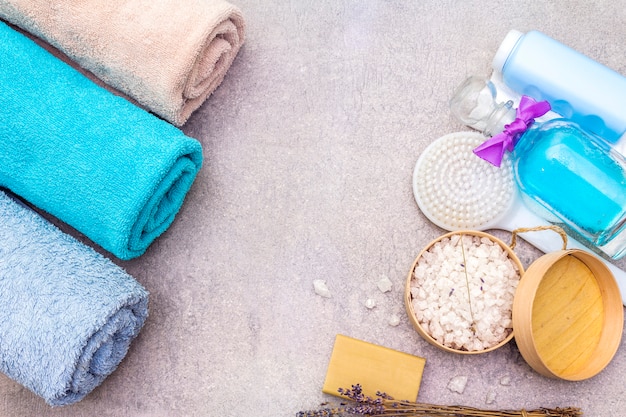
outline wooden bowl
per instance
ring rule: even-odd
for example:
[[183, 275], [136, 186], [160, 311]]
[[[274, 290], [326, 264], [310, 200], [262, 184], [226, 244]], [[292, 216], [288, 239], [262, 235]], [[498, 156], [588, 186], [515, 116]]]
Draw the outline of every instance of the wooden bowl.
[[528, 268], [517, 288], [513, 308], [513, 324], [516, 342], [523, 357], [532, 368], [544, 376], [574, 381], [590, 378], [605, 368], [612, 359], [620, 344], [623, 328], [623, 306], [619, 288], [611, 272], [598, 257], [581, 250], [563, 250], [543, 255]]
[[513, 330], [500, 342], [490, 347], [480, 350], [472, 350], [456, 349], [441, 343], [432, 336], [420, 323], [413, 304], [413, 297], [411, 292], [413, 275], [415, 269], [423, 255], [437, 243], [454, 235], [470, 235], [488, 239], [500, 246], [516, 266], [520, 276], [525, 272], [520, 261], [511, 248], [499, 239], [489, 234], [480, 231], [468, 230], [461, 230], [447, 233], [430, 242], [417, 256], [412, 265], [407, 278], [405, 286], [405, 307], [409, 318], [413, 326], [416, 330], [425, 340], [443, 350], [454, 353], [465, 354], [477, 354], [489, 352], [499, 348], [509, 342], [514, 337]]

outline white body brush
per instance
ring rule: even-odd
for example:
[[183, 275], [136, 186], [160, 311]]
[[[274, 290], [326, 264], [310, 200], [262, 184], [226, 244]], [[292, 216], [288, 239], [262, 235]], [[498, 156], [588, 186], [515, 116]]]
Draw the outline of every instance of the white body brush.
[[[494, 166], [473, 154], [472, 150], [486, 139], [481, 133], [468, 131], [449, 134], [442, 137], [432, 143], [423, 151], [416, 164], [413, 176], [413, 191], [417, 204], [426, 217], [435, 224], [448, 231], [464, 229], [478, 230], [499, 229], [511, 232], [517, 229], [551, 225], [548, 221], [532, 212], [522, 201], [514, 179], [512, 165], [509, 155], [505, 155], [500, 168]], [[560, 250], [564, 244], [558, 234], [547, 232], [519, 234], [528, 242], [543, 252], [550, 252]], [[619, 286], [623, 302], [626, 306], [626, 273], [615, 265], [602, 259], [613, 274]], [[590, 249], [568, 236], [568, 248], [582, 249], [592, 253]]]

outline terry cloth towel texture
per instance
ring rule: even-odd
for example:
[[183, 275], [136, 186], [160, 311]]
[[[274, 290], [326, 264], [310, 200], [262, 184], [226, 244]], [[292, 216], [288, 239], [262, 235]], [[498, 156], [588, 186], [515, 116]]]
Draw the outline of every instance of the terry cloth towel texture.
[[69, 65], [56, 58], [23, 34], [0, 22], [0, 168], [0, 184], [31, 203], [73, 227], [120, 259], [130, 259], [143, 254], [149, 245], [171, 225], [202, 164], [202, 148], [198, 141], [183, 134], [179, 129], [95, 84]]
[[221, 83], [244, 41], [245, 25], [240, 9], [223, 0], [69, 0], [58, 2], [43, 0], [0, 0], [0, 16], [6, 20], [46, 41], [109, 85], [133, 98], [145, 108], [178, 126], [182, 125]]
[[0, 191], [0, 371], [43, 398], [49, 405], [66, 405], [79, 401], [99, 385], [115, 370], [127, 353], [129, 346], [141, 329], [148, 314], [148, 293], [135, 279], [109, 260], [60, 230], [31, 210]]

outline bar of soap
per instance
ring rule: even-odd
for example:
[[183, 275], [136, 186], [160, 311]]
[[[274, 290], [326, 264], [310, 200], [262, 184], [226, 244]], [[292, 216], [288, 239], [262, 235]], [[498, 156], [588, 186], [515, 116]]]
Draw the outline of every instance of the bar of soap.
[[426, 360], [423, 358], [342, 335], [338, 334], [335, 341], [322, 391], [325, 393], [341, 397], [338, 392], [339, 388], [350, 389], [352, 385], [358, 384], [362, 386], [364, 395], [375, 398], [377, 391], [383, 392], [398, 400], [416, 401]]

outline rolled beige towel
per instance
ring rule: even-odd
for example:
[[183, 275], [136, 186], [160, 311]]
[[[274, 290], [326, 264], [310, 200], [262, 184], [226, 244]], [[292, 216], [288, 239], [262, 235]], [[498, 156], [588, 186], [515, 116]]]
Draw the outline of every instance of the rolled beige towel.
[[191, 115], [221, 83], [244, 41], [245, 25], [241, 10], [224, 0], [67, 0], [61, 1], [39, 0], [0, 0], [0, 17], [56, 47], [74, 61], [110, 86], [127, 95], [148, 110], [177, 126], [184, 124]]

